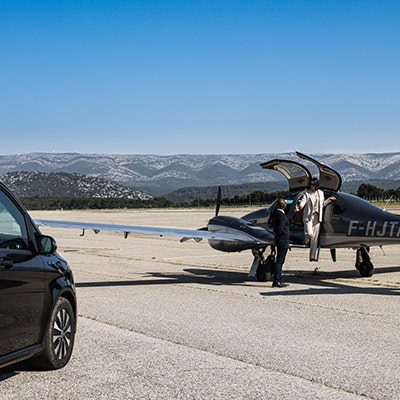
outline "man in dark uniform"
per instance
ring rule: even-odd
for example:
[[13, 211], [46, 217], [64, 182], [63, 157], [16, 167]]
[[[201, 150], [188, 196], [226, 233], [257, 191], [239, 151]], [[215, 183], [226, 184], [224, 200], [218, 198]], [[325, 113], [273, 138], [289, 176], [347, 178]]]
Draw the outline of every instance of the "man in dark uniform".
[[274, 240], [277, 254], [276, 259], [276, 263], [275, 272], [273, 276], [273, 287], [284, 287], [289, 285], [283, 283], [282, 278], [282, 268], [285, 261], [286, 256], [289, 246], [289, 236], [290, 232], [289, 227], [289, 219], [285, 213], [286, 203], [282, 197], [277, 200], [277, 206], [272, 216], [272, 224], [274, 235], [275, 235]]

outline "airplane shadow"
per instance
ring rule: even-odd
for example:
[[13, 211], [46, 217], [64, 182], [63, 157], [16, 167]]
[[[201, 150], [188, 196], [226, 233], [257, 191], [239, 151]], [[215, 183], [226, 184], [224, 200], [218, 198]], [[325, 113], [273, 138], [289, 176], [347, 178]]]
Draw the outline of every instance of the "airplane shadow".
[[[202, 284], [219, 285], [246, 284], [247, 273], [235, 272], [223, 270], [203, 269], [185, 269], [183, 274], [173, 274], [157, 272], [148, 273], [149, 279], [114, 281], [104, 281], [80, 282], [76, 283], [76, 287], [87, 287], [126, 286], [158, 285], [163, 284], [183, 284], [187, 283]], [[260, 284], [264, 284], [261, 281]]]
[[[400, 296], [400, 287], [396, 284], [390, 286], [387, 284], [384, 285], [378, 282], [373, 282], [374, 286], [361, 286], [353, 284], [355, 279], [360, 279], [360, 285], [365, 278], [361, 278], [357, 270], [347, 270], [345, 271], [322, 271], [315, 275], [313, 272], [295, 271], [286, 271], [284, 274], [284, 281], [290, 285], [292, 283], [306, 284], [308, 287], [301, 289], [295, 289], [288, 287], [281, 289], [274, 288], [271, 291], [260, 293], [264, 296], [273, 296], [277, 295], [281, 296], [306, 295], [317, 295], [321, 294], [325, 295], [334, 294], [365, 294], [391, 296]], [[389, 273], [400, 272], [400, 266], [374, 268], [374, 275]], [[350, 279], [347, 284], [346, 279]]]
[[[284, 270], [284, 281], [290, 284], [297, 284], [306, 285], [307, 287], [300, 289], [291, 288], [290, 286], [282, 289], [276, 288], [272, 288], [270, 281], [265, 282], [247, 281], [247, 273], [215, 269], [188, 268], [181, 274], [173, 274], [157, 272], [148, 273], [148, 279], [112, 281], [103, 281], [79, 282], [75, 285], [79, 288], [137, 286], [175, 284], [229, 285], [242, 286], [258, 286], [261, 288], [268, 288], [268, 291], [259, 293], [264, 296], [288, 295], [346, 294], [363, 293], [377, 295], [400, 295], [400, 287], [379, 286], [379, 282], [374, 286], [359, 286], [354, 285], [354, 280], [359, 278], [361, 284], [363, 278], [360, 278], [358, 271], [354, 270], [338, 271], [322, 271], [316, 276], [311, 271]], [[400, 266], [390, 267], [378, 268], [373, 271], [375, 275], [393, 272], [400, 272]], [[350, 279], [347, 284], [345, 279]]]

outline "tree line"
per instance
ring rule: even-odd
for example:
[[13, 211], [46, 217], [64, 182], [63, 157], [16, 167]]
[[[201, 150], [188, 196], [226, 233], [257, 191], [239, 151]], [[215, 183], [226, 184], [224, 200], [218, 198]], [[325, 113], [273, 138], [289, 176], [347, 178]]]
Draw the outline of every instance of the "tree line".
[[[147, 200], [136, 199], [116, 198], [84, 197], [45, 197], [35, 196], [33, 197], [21, 197], [20, 199], [26, 208], [30, 210], [49, 210], [64, 209], [68, 210], [77, 209], [109, 209], [132, 208], [167, 208], [176, 207], [180, 208], [191, 207], [210, 207], [216, 205], [216, 199], [198, 199], [190, 201], [178, 202], [174, 202], [162, 197], [157, 197]], [[268, 204], [278, 197], [283, 196], [288, 193], [283, 191], [268, 193], [260, 191], [255, 191], [250, 194], [221, 199], [221, 205], [231, 205], [231, 206]]]
[[[21, 197], [21, 200], [26, 208], [30, 210], [81, 209], [110, 209], [133, 208], [164, 208], [179, 207], [183, 208], [188, 207], [211, 207], [216, 205], [216, 199], [198, 199], [190, 201], [178, 202], [174, 202], [162, 197], [157, 197], [149, 200], [118, 198], [84, 197], [44, 197], [36, 196], [34, 197]], [[255, 191], [249, 194], [240, 196], [238, 195], [228, 198], [221, 199], [221, 205], [231, 206], [258, 205], [269, 204], [279, 197], [283, 197], [289, 193], [286, 191], [264, 192], [260, 191]], [[370, 184], [361, 184], [358, 189], [356, 195], [370, 201], [389, 200], [400, 201], [400, 188], [385, 190]]]
[[400, 199], [400, 188], [395, 189], [391, 189], [385, 190], [371, 184], [361, 184], [357, 191], [357, 196], [358, 196], [369, 201], [386, 201], [384, 200], [399, 201]]
[[161, 208], [172, 207], [174, 204], [162, 197], [149, 200], [118, 198], [83, 197], [42, 197], [36, 196], [34, 197], [21, 197], [20, 199], [24, 205], [29, 210], [49, 210], [64, 209], [68, 210], [79, 209], [108, 209], [131, 208]]

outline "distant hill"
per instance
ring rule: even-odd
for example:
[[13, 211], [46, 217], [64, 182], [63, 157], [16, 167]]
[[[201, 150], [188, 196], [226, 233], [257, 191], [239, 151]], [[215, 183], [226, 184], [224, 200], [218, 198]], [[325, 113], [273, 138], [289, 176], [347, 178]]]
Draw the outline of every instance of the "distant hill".
[[144, 192], [99, 178], [81, 174], [32, 172], [21, 171], [23, 172], [11, 172], [0, 176], [1, 181], [5, 184], [19, 197], [88, 197], [111, 198], [140, 199], [150, 199], [152, 196]]

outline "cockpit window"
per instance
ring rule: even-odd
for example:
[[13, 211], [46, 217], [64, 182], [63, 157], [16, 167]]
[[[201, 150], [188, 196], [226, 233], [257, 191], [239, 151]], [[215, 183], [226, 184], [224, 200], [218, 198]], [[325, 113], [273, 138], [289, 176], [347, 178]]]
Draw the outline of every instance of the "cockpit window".
[[345, 209], [342, 205], [335, 203], [331, 206], [333, 206], [333, 209], [332, 214], [338, 215], [342, 214], [345, 210]]

